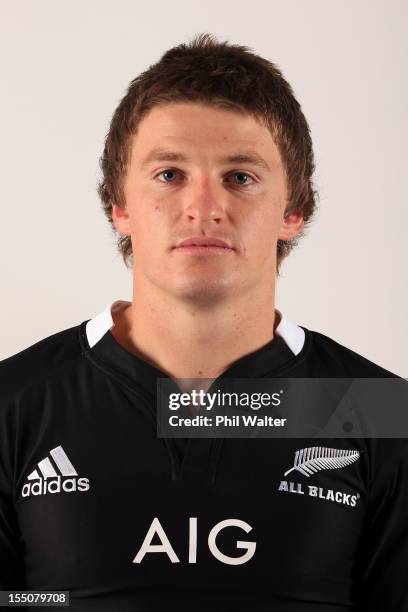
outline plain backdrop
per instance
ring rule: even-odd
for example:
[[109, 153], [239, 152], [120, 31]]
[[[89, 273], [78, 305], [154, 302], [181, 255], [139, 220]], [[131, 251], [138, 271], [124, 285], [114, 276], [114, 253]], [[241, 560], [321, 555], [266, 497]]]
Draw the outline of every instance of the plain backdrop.
[[1, 263], [0, 358], [5, 358], [47, 336], [94, 316], [116, 299], [132, 299], [132, 277], [115, 248], [114, 238], [100, 207], [96, 186], [100, 174], [98, 162], [111, 116], [132, 78], [156, 61], [170, 47], [189, 40], [198, 32], [210, 32], [221, 40], [243, 44], [276, 63], [291, 84], [312, 129], [317, 169], [314, 182], [320, 194], [319, 211], [306, 236], [283, 264], [275, 305], [296, 323], [325, 334], [401, 376], [408, 377], [406, 348], [408, 335], [407, 245], [408, 205], [406, 193], [408, 124], [407, 3], [403, 1], [343, 0], [274, 1], [208, 0], [204, 3], [188, 1], [62, 0], [0, 1], [1, 125], [1, 212], [0, 259]]

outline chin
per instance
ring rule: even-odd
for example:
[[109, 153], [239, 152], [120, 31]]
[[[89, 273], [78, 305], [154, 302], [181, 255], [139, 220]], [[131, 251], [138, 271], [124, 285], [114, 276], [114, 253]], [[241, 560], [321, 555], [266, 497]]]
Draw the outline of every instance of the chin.
[[176, 293], [180, 299], [192, 302], [192, 303], [204, 305], [209, 304], [213, 305], [216, 301], [224, 299], [230, 294], [232, 289], [229, 283], [202, 281], [201, 282], [183, 283], [182, 286], [177, 287]]

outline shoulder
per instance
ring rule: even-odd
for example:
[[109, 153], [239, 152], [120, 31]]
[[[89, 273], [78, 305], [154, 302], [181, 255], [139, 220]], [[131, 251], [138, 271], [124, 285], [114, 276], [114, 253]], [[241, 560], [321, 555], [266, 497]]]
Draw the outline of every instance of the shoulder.
[[80, 325], [78, 325], [59, 331], [41, 340], [0, 361], [0, 407], [6, 400], [11, 398], [28, 387], [35, 382], [51, 376], [62, 368], [67, 367], [81, 355], [81, 348], [78, 338]]
[[309, 346], [308, 357], [318, 376], [336, 377], [340, 376], [344, 377], [369, 378], [399, 378], [399, 376], [393, 373], [359, 353], [320, 332], [304, 329], [309, 336], [310, 348]]
[[[388, 476], [396, 470], [408, 469], [408, 382], [402, 377], [390, 371], [359, 353], [322, 333], [304, 328], [308, 339], [308, 352], [304, 363], [309, 365], [302, 370], [302, 375], [325, 379], [341, 379], [338, 385], [333, 381], [328, 381], [327, 386], [336, 401], [339, 393], [343, 403], [334, 405], [344, 407], [349, 422], [354, 420], [357, 428], [353, 429], [352, 437], [363, 439], [370, 465], [369, 469], [370, 477], [377, 482], [391, 482]], [[337, 421], [333, 420], [333, 431], [337, 432]], [[348, 401], [343, 402], [343, 390]], [[338, 412], [339, 418], [343, 418], [342, 413]]]

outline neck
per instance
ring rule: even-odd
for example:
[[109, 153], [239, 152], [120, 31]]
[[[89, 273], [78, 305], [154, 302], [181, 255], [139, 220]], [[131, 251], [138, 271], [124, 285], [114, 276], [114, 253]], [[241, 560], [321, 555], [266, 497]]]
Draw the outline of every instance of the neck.
[[195, 305], [165, 294], [158, 288], [151, 285], [141, 287], [140, 278], [137, 287], [134, 283], [133, 299], [130, 305], [117, 313], [114, 317], [115, 325], [112, 332], [117, 341], [131, 352], [141, 357], [173, 378], [216, 378], [239, 358], [260, 348], [273, 339], [274, 330], [279, 322], [274, 307], [275, 278], [268, 287], [253, 289], [245, 295], [233, 296], [230, 300], [218, 301], [212, 307]]

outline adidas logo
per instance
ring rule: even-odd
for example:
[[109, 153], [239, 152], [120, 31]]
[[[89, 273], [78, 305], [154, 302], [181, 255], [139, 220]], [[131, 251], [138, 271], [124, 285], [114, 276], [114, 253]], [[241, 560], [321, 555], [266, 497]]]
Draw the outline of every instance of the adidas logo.
[[38, 470], [34, 469], [27, 477], [28, 482], [22, 487], [22, 497], [44, 495], [48, 493], [70, 492], [79, 491], [87, 491], [90, 487], [88, 478], [78, 477], [78, 474], [61, 445], [52, 449], [49, 453], [53, 461], [53, 463], [48, 456], [38, 463]]

